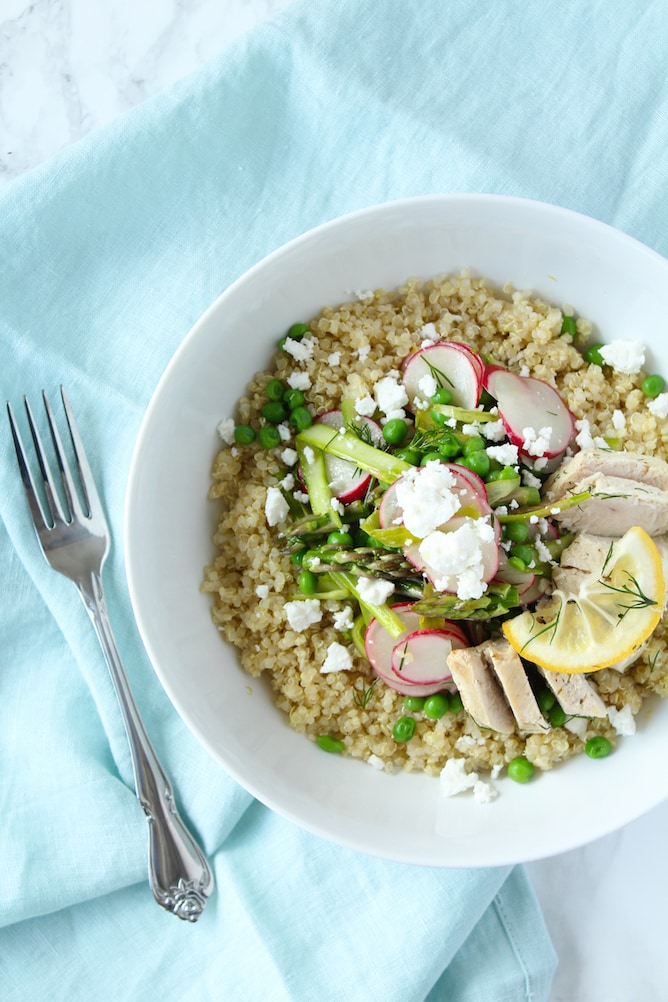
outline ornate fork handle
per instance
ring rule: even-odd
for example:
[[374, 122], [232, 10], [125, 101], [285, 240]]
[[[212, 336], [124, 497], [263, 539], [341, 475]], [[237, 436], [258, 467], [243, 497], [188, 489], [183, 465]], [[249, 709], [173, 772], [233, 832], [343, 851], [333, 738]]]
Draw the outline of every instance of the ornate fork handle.
[[94, 570], [76, 579], [75, 583], [94, 627], [104, 654], [118, 699], [130, 747], [137, 795], [149, 823], [149, 864], [150, 884], [154, 897], [162, 907], [188, 922], [197, 921], [213, 888], [213, 877], [206, 859], [184, 824], [175, 806], [172, 788], [147, 735], [136, 705], [114, 637], [108, 613], [100, 574]]

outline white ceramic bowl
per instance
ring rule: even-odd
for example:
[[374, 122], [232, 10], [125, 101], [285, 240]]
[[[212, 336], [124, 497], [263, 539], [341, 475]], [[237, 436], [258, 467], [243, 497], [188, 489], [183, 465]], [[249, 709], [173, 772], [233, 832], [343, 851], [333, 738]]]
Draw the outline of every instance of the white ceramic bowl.
[[611, 757], [594, 762], [583, 755], [523, 786], [502, 779], [497, 801], [481, 806], [469, 795], [443, 799], [437, 780], [420, 774], [385, 775], [358, 761], [328, 755], [290, 729], [263, 684], [246, 675], [210, 620], [210, 598], [198, 592], [203, 568], [211, 559], [215, 509], [206, 499], [211, 461], [217, 449], [216, 424], [228, 415], [252, 374], [266, 364], [278, 339], [291, 324], [350, 297], [351, 290], [395, 286], [410, 276], [426, 278], [466, 267], [501, 284], [509, 280], [560, 305], [567, 303], [596, 323], [601, 340], [636, 338], [649, 345], [649, 371], [657, 371], [668, 284], [668, 262], [635, 240], [603, 224], [561, 208], [518, 198], [477, 195], [426, 196], [379, 205], [324, 224], [269, 255], [226, 290], [190, 331], [164, 373], [147, 410], [136, 445], [127, 492], [125, 548], [130, 591], [139, 628], [156, 673], [178, 712], [201, 743], [229, 774], [266, 805], [310, 831], [363, 852], [400, 861], [441, 866], [491, 866], [534, 859], [570, 849], [624, 825], [668, 796], [668, 702], [653, 705], [638, 717], [638, 734], [624, 739]]

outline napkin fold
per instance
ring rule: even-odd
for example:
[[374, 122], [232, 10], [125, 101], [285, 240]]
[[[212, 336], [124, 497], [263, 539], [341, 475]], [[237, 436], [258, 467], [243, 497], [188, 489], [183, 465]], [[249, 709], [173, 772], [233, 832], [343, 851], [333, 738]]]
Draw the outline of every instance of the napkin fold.
[[141, 649], [126, 590], [121, 544], [124, 486], [138, 426], [161, 372], [194, 321], [232, 280], [282, 242], [329, 218], [389, 198], [436, 192], [486, 191], [545, 199], [599, 217], [667, 254], [666, 161], [668, 114], [663, 57], [668, 11], [658, 0], [638, 10], [618, 0], [574, 0], [515, 6], [484, 0], [424, 0], [409, 6], [399, 0], [299, 0], [186, 80], [10, 185], [0, 196], [0, 388], [6, 400], [68, 386], [116, 541], [104, 575], [112, 619], [138, 704], [184, 811], [213, 862], [218, 887], [197, 926], [183, 924], [154, 905], [146, 879], [146, 825], [132, 789], [131, 765], [118, 709], [92, 630], [71, 586], [45, 566], [32, 533], [8, 434], [0, 432], [0, 537], [5, 597], [0, 609], [0, 995], [4, 1000], [163, 999], [305, 1000], [338, 997], [350, 1002], [511, 1002], [548, 1000], [556, 958], [524, 869], [435, 870], [371, 859], [307, 834], [253, 801], [199, 747], [170, 704]]

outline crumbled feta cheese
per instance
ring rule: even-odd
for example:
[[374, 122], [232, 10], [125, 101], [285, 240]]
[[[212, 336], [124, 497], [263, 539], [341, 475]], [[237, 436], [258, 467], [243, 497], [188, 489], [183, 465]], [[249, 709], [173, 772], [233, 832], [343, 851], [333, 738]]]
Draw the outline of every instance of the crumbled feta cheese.
[[490, 458], [495, 459], [504, 466], [512, 466], [517, 464], [519, 459], [519, 451], [517, 446], [508, 443], [497, 446], [488, 446], [485, 451]]
[[313, 356], [314, 342], [314, 338], [305, 337], [300, 340], [290, 338], [286, 338], [283, 343], [283, 347], [286, 352], [297, 361], [306, 361]]
[[352, 629], [354, 622], [354, 618], [352, 608], [347, 604], [343, 609], [339, 610], [334, 613], [333, 620], [335, 629], [342, 631], [346, 631]]
[[239, 451], [234, 445], [230, 450], [230, 454], [235, 458], [239, 456]]
[[521, 432], [523, 441], [522, 446], [523, 451], [529, 455], [535, 457], [542, 457], [548, 451], [553, 429], [550, 427], [541, 428], [538, 432], [534, 427], [526, 427]]
[[582, 449], [595, 447], [602, 448], [609, 448], [604, 438], [599, 436], [593, 437], [591, 433], [590, 424], [587, 418], [575, 421], [575, 425], [577, 433], [575, 439], [576, 444]]
[[617, 372], [625, 374], [637, 374], [643, 367], [645, 360], [645, 349], [643, 343], [633, 340], [616, 340], [600, 347], [599, 351], [604, 363], [610, 366]]
[[340, 364], [341, 353], [339, 351], [335, 351], [330, 354], [327, 358], [327, 362], [329, 366], [335, 367]]
[[520, 376], [525, 377], [529, 377], [530, 375], [530, 371], [529, 367], [525, 364], [524, 364], [520, 367], [519, 374]]
[[438, 389], [438, 383], [432, 374], [428, 372], [419, 379], [418, 384], [418, 388], [425, 398], [429, 399], [434, 396]]
[[373, 753], [367, 759], [368, 764], [374, 768], [380, 771], [384, 770], [385, 763], [383, 759], [379, 756]]
[[477, 422], [462, 424], [462, 430], [463, 434], [475, 436], [479, 435], [480, 431], [480, 424]]
[[615, 409], [612, 416], [612, 421], [613, 427], [617, 430], [623, 430], [626, 426], [626, 417], [621, 410]]
[[584, 737], [588, 726], [588, 719], [583, 717], [571, 717], [564, 722], [564, 728], [580, 737]]
[[466, 773], [466, 760], [453, 758], [448, 759], [440, 774], [440, 788], [443, 795], [449, 797], [454, 796], [469, 789], [472, 789], [478, 781], [478, 774], [474, 772], [470, 773]]
[[626, 705], [620, 711], [613, 707], [608, 707], [607, 712], [608, 719], [618, 735], [623, 736], [630, 736], [636, 733], [636, 723], [630, 706]]
[[438, 339], [438, 333], [433, 322], [428, 322], [421, 327], [417, 332], [417, 336], [425, 339], [421, 345], [423, 347], [429, 346], [435, 343]]
[[261, 599], [266, 599], [269, 593], [269, 589], [266, 584], [262, 584], [255, 587], [255, 594]]
[[406, 417], [406, 413], [404, 409], [400, 408], [388, 411], [386, 415], [381, 419], [381, 423], [384, 424], [391, 420], [400, 418], [403, 419]]
[[439, 590], [453, 590], [455, 585], [457, 595], [460, 600], [480, 598], [486, 589], [483, 560], [481, 545], [494, 540], [494, 529], [486, 518], [480, 518], [476, 520], [468, 519], [456, 530], [446, 533], [435, 530], [419, 544], [419, 553], [428, 566], [435, 587]]
[[349, 671], [352, 667], [352, 659], [349, 650], [338, 642], [334, 641], [328, 647], [326, 658], [320, 669], [321, 674], [325, 674], [336, 671]]
[[312, 448], [308, 445], [306, 445], [303, 450], [304, 460], [305, 458], [306, 463], [310, 465], [314, 463], [315, 459], [315, 454]]
[[397, 502], [403, 513], [403, 524], [410, 533], [419, 538], [423, 538], [454, 516], [461, 506], [460, 499], [453, 489], [457, 480], [446, 466], [433, 461], [423, 467], [413, 468], [405, 473], [395, 486]]
[[502, 420], [499, 419], [498, 421], [482, 423], [480, 431], [483, 437], [492, 442], [501, 442], [506, 436], [506, 430]]
[[279, 483], [280, 487], [287, 491], [293, 490], [295, 483], [295, 479], [292, 473], [287, 473]]
[[537, 536], [534, 541], [534, 545], [539, 558], [543, 563], [554, 564], [555, 562], [548, 548], [541, 539]]
[[234, 438], [235, 424], [234, 419], [230, 418], [222, 419], [217, 426], [217, 432], [222, 441], [231, 446], [235, 440]]
[[296, 450], [290, 448], [286, 448], [281, 452], [280, 457], [283, 462], [286, 466], [293, 466], [297, 463], [298, 457]]
[[476, 801], [483, 804], [492, 802], [498, 795], [498, 791], [494, 784], [490, 782], [482, 780], [478, 780], [473, 787], [473, 793]]
[[369, 395], [355, 400], [355, 412], [361, 416], [372, 416], [376, 410], [376, 401]]
[[284, 608], [289, 625], [295, 632], [301, 632], [320, 621], [322, 617], [322, 611], [320, 601], [316, 599], [306, 599], [302, 600], [296, 600], [285, 603]]
[[287, 378], [287, 383], [291, 388], [301, 390], [308, 390], [311, 386], [311, 378], [307, 372], [293, 372]]
[[331, 509], [340, 515], [344, 513], [345, 509], [343, 504], [337, 497], [332, 497], [330, 500], [330, 505]]
[[301, 491], [293, 491], [292, 497], [296, 500], [303, 503], [309, 503], [309, 497], [308, 493]]
[[265, 504], [265, 516], [269, 526], [274, 526], [282, 523], [285, 519], [289, 511], [289, 505], [278, 487], [270, 486], [267, 490]]
[[362, 363], [366, 361], [371, 350], [370, 345], [366, 344], [356, 349], [354, 353]]
[[648, 401], [647, 406], [650, 412], [656, 417], [660, 419], [665, 419], [668, 415], [668, 391], [660, 394], [655, 398]]
[[361, 599], [369, 605], [382, 605], [394, 591], [394, 583], [382, 579], [360, 576], [357, 581], [357, 588]]
[[403, 384], [399, 382], [399, 373], [395, 371], [390, 373], [378, 381], [374, 387], [374, 395], [379, 408], [384, 414], [404, 407], [408, 402], [408, 398]]
[[521, 477], [523, 485], [529, 487], [539, 488], [542, 486], [542, 482], [539, 477], [536, 476], [527, 469], [523, 469]]
[[353, 294], [355, 298], [362, 302], [373, 298], [375, 293], [371, 290], [353, 290]]
[[292, 433], [290, 428], [287, 423], [282, 423], [276, 426], [282, 442], [290, 441], [292, 437]]

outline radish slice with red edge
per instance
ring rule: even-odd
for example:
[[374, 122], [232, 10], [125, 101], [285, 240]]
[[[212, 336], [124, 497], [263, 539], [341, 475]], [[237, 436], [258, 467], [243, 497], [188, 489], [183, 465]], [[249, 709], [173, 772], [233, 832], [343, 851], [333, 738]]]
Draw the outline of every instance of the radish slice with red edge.
[[[488, 366], [485, 371], [484, 387], [497, 401], [499, 414], [511, 442], [522, 450], [522, 460], [530, 465], [543, 458], [550, 459], [560, 456], [569, 445], [575, 432], [574, 418], [558, 392], [543, 380], [517, 374], [498, 366]], [[529, 437], [540, 437], [541, 430], [550, 428], [549, 438], [539, 453], [532, 452]]]
[[[360, 470], [353, 462], [325, 453], [325, 463], [328, 482], [333, 495], [340, 501], [345, 504], [364, 497], [371, 481], [371, 475]], [[371, 443], [377, 445], [383, 442], [382, 428], [376, 422], [365, 416], [359, 416], [359, 424], [368, 430]], [[318, 418], [318, 422], [334, 429], [339, 429], [345, 426], [341, 410], [333, 410], [323, 414]]]
[[391, 669], [402, 683], [417, 686], [437, 686], [442, 689], [448, 686], [452, 679], [452, 675], [447, 663], [447, 658], [453, 649], [468, 646], [462, 643], [459, 635], [441, 628], [432, 628], [414, 631], [396, 642], [392, 650]]
[[460, 344], [446, 341], [431, 345], [419, 350], [407, 359], [403, 371], [403, 384], [411, 405], [418, 399], [425, 400], [431, 395], [424, 392], [419, 385], [425, 376], [432, 376], [438, 387], [446, 388], [452, 393], [452, 405], [469, 410], [476, 409], [482, 388], [482, 372], [471, 351], [463, 350]]
[[[420, 616], [412, 610], [414, 602], [394, 604], [393, 610], [406, 625], [405, 632], [398, 638], [392, 637], [376, 619], [372, 619], [366, 630], [364, 640], [366, 655], [376, 675], [389, 687], [403, 695], [424, 696], [432, 695], [444, 687], [439, 681], [428, 684], [418, 684], [402, 680], [392, 669], [392, 653], [394, 648], [403, 639], [419, 631]], [[460, 647], [468, 646], [467, 638], [457, 623], [447, 623], [448, 630], [451, 634], [453, 643], [457, 642]]]

